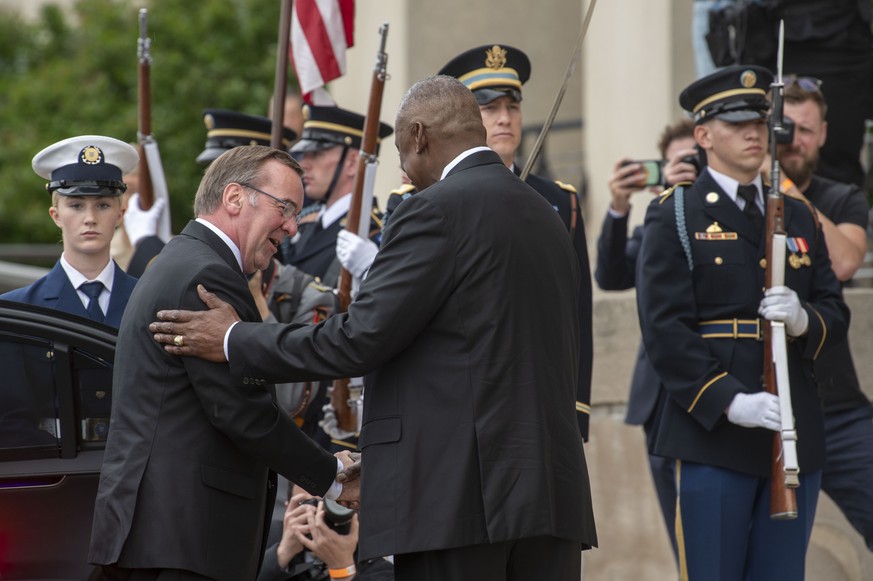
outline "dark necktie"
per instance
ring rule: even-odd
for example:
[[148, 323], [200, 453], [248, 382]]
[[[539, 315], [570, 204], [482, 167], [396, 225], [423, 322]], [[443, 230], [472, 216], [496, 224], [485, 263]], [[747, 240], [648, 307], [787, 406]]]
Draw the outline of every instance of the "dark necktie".
[[94, 282], [87, 282], [80, 285], [79, 289], [89, 297], [89, 301], [86, 309], [89, 317], [90, 318], [99, 322], [103, 322], [105, 317], [103, 312], [100, 307], [99, 302], [99, 297], [105, 287], [102, 282], [96, 281]]
[[760, 235], [763, 223], [763, 217], [757, 205], [756, 201], [758, 193], [756, 186], [752, 185], [739, 185], [737, 194], [745, 201], [745, 205], [743, 212], [747, 217], [752, 225], [756, 234]]

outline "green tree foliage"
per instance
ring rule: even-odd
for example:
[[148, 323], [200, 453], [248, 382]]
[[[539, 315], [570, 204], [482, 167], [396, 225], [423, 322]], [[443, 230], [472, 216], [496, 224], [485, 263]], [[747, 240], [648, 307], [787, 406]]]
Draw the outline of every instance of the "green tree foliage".
[[31, 170], [31, 158], [46, 145], [79, 134], [102, 134], [133, 142], [137, 135], [137, 65], [138, 9], [148, 7], [152, 57], [152, 131], [158, 142], [171, 196], [173, 230], [178, 232], [192, 215], [191, 206], [203, 169], [194, 161], [206, 142], [202, 113], [204, 108], [226, 108], [257, 115], [268, 115], [268, 103], [273, 88], [280, 7], [279, 0], [142, 0], [77, 0], [71, 12], [47, 5], [35, 21], [24, 21], [16, 14], [0, 9], [0, 144], [0, 243], [49, 243], [58, 241], [60, 234], [46, 213], [51, 200], [44, 189], [44, 181]]

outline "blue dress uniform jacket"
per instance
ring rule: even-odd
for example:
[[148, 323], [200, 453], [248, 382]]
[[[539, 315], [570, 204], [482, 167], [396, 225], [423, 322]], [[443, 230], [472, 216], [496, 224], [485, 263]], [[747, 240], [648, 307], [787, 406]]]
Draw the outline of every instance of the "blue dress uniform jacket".
[[[49, 273], [28, 286], [10, 291], [0, 296], [1, 299], [32, 304], [63, 311], [89, 319], [86, 309], [60, 263], [58, 261]], [[118, 328], [121, 322], [122, 315], [136, 283], [137, 279], [127, 274], [115, 263], [113, 287], [110, 293], [108, 311], [105, 315], [104, 323], [111, 326]]]
[[596, 539], [584, 453], [574, 409], [580, 330], [574, 322], [581, 304], [578, 259], [555, 211], [508, 171], [495, 153], [482, 151], [463, 159], [445, 178], [401, 203], [392, 217], [381, 248], [349, 311], [309, 327], [237, 323], [229, 335], [230, 372], [235, 376], [282, 381], [369, 374], [365, 379], [364, 422], [359, 441], [362, 450], [360, 558], [461, 547], [547, 535], [594, 546]]
[[[581, 274], [581, 299], [579, 311], [579, 323], [581, 327], [581, 340], [579, 354], [579, 369], [576, 405], [578, 426], [583, 437], [587, 442], [589, 431], [591, 383], [593, 364], [593, 332], [592, 328], [593, 314], [591, 273], [584, 222], [582, 216], [579, 201], [575, 190], [572, 186], [549, 180], [529, 173], [526, 182], [544, 197], [555, 210], [569, 233], [575, 250]], [[520, 175], [520, 169], [515, 165], [515, 174]]]
[[[764, 344], [754, 339], [704, 338], [698, 330], [701, 321], [757, 318], [764, 285], [764, 235], [756, 236], [749, 221], [706, 171], [684, 192], [686, 230], [693, 260], [691, 271], [677, 228], [675, 201], [682, 193], [666, 194], [649, 205], [638, 267], [638, 306], [645, 348], [665, 387], [651, 449], [655, 454], [716, 466], [766, 478], [770, 472], [772, 431], [740, 427], [728, 422], [724, 412], [737, 393], [762, 391]], [[803, 238], [809, 246], [810, 265], [797, 268], [785, 265], [785, 284], [797, 293], [809, 319], [808, 335], [789, 341], [788, 352], [792, 401], [798, 436], [798, 456], [801, 473], [818, 470], [824, 466], [824, 441], [821, 405], [812, 374], [812, 361], [825, 349], [846, 337], [849, 315], [829, 261], [827, 249], [813, 214], [801, 202], [785, 197], [785, 224], [788, 237]]]
[[91, 563], [135, 569], [182, 569], [222, 581], [254, 580], [263, 554], [276, 490], [273, 469], [315, 495], [326, 493], [336, 474], [337, 460], [301, 433], [289, 416], [277, 407], [272, 386], [264, 382], [232, 381], [226, 365], [169, 355], [153, 339], [147, 327], [159, 309], [205, 309], [195, 290], [200, 283], [233, 305], [244, 322], [261, 320], [246, 280], [230, 248], [212, 230], [197, 222], [192, 222], [167, 244], [137, 284], [120, 329], [114, 369], [111, 421], [96, 500], [89, 557]]

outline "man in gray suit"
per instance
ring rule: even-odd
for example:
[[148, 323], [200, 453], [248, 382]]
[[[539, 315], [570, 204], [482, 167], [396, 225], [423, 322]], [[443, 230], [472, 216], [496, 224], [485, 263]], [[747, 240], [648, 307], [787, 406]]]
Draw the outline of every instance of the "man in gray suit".
[[[461, 82], [445, 75], [419, 81], [403, 98], [395, 125], [402, 167], [420, 192], [396, 208], [380, 250], [349, 312], [310, 327], [240, 324], [229, 306], [208, 293], [201, 293], [211, 308], [207, 312], [164, 311], [150, 328], [169, 353], [224, 361], [226, 333], [231, 374], [246, 381], [283, 381], [365, 374], [364, 422], [359, 441], [362, 450], [360, 558], [394, 554], [396, 579], [511, 580], [538, 578], [565, 581], [580, 579], [581, 550], [597, 544], [582, 439], [576, 422], [575, 391], [578, 371], [580, 270], [574, 248], [559, 217], [546, 201], [511, 172], [485, 143], [486, 135], [475, 97]], [[183, 336], [182, 347], [172, 343], [174, 335]]]
[[[261, 320], [244, 274], [266, 266], [286, 234], [293, 235], [303, 195], [299, 166], [286, 152], [256, 145], [234, 148], [216, 159], [206, 172], [195, 197], [194, 210], [197, 218], [167, 244], [138, 282], [121, 323], [115, 361], [111, 421], [96, 503], [89, 560], [103, 566], [108, 579], [139, 580], [163, 579], [237, 581], [256, 578], [275, 495], [275, 470], [313, 494], [335, 499], [343, 487], [333, 481], [342, 464], [301, 433], [291, 418], [277, 407], [272, 385], [263, 380], [233, 380], [226, 365], [169, 355], [152, 341], [146, 326], [156, 310], [168, 308], [203, 308], [195, 288], [202, 282], [231, 304], [245, 321]], [[358, 493], [349, 485], [345, 494]]]

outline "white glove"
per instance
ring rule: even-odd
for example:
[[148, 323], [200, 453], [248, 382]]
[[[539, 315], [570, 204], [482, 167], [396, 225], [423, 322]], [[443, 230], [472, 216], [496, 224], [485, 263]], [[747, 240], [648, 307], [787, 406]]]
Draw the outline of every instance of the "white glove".
[[727, 411], [727, 417], [729, 421], [739, 426], [752, 428], [761, 427], [778, 432], [781, 428], [781, 416], [778, 396], [767, 392], [759, 392], [753, 394], [739, 393], [735, 395]]
[[323, 418], [317, 423], [324, 431], [328, 435], [333, 439], [343, 440], [355, 435], [355, 432], [348, 432], [343, 430], [338, 427], [338, 423], [333, 406], [329, 402], [322, 407], [323, 414]]
[[375, 258], [378, 251], [376, 244], [369, 240], [361, 237], [347, 230], [341, 230], [338, 234], [336, 248], [336, 254], [339, 261], [346, 270], [359, 279], [363, 279]]
[[794, 337], [802, 336], [807, 331], [808, 325], [808, 316], [801, 304], [796, 292], [785, 286], [778, 286], [765, 290], [765, 298], [760, 302], [758, 313], [767, 320], [784, 322], [787, 334]]
[[149, 210], [142, 210], [140, 206], [140, 197], [138, 193], [131, 196], [128, 202], [128, 206], [123, 218], [124, 227], [131, 245], [135, 247], [141, 240], [147, 237], [156, 235], [158, 228], [158, 224], [166, 204], [165, 200], [157, 197]]

